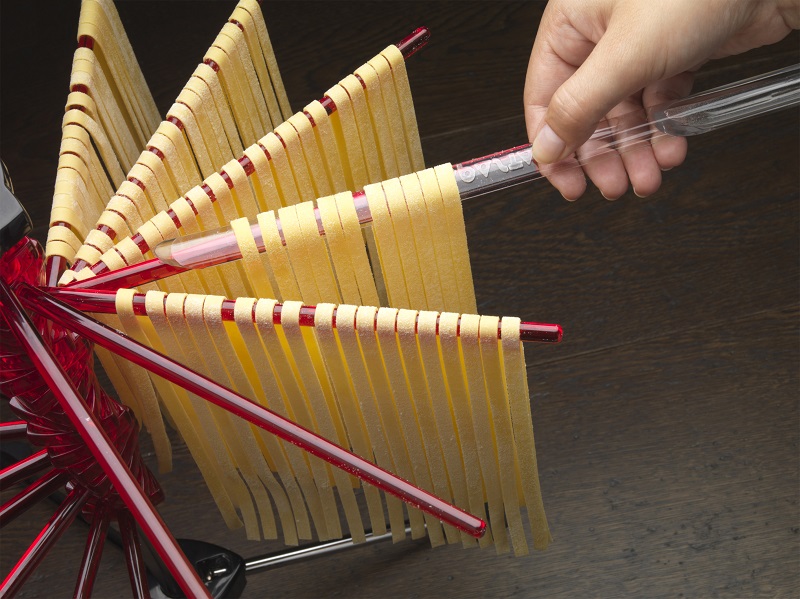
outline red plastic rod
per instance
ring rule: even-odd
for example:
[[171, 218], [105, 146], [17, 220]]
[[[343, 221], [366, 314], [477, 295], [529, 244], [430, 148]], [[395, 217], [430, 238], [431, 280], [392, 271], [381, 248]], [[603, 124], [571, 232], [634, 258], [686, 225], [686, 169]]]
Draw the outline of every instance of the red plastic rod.
[[484, 534], [486, 525], [484, 521], [426, 491], [421, 489], [266, 408], [175, 361], [62, 303], [46, 293], [27, 284], [17, 286], [20, 298], [27, 307], [99, 345], [196, 395], [338, 467], [454, 527], [478, 538]]
[[[47, 289], [48, 293], [59, 300], [75, 308], [87, 312], [116, 314], [116, 295], [115, 291], [93, 290], [75, 290], [71, 287]], [[520, 324], [520, 339], [524, 342], [558, 343], [562, 340], [563, 334], [562, 326], [556, 324], [525, 322]], [[315, 320], [315, 306], [303, 306], [300, 311], [299, 325], [304, 326], [314, 326]], [[146, 316], [145, 294], [136, 293], [133, 298], [133, 308], [135, 315]], [[222, 304], [222, 320], [233, 321], [235, 301], [230, 299], [225, 299]], [[273, 324], [281, 324], [282, 304], [276, 304], [273, 313]], [[498, 338], [502, 337], [500, 325], [498, 325]], [[334, 328], [336, 325], [336, 311], [334, 311]], [[460, 317], [457, 329], [457, 335], [460, 331]], [[437, 319], [437, 334], [438, 332], [438, 317]]]
[[28, 509], [68, 482], [68, 477], [64, 472], [53, 470], [36, 481], [0, 507], [0, 528], [4, 527]]
[[51, 466], [51, 463], [46, 450], [42, 450], [0, 471], [0, 490], [5, 490], [17, 483], [23, 480], [41, 472]]
[[123, 548], [125, 555], [133, 596], [136, 599], [150, 599], [149, 587], [141, 549], [135, 523], [130, 513], [126, 510], [122, 510], [117, 515], [119, 525], [123, 543]]
[[11, 597], [15, 596], [29, 577], [62, 535], [69, 527], [89, 497], [87, 489], [80, 487], [72, 490], [36, 538], [5, 579], [0, 586], [0, 597]]
[[99, 566], [110, 520], [109, 512], [104, 506], [98, 505], [95, 510], [78, 574], [76, 585], [73, 595], [74, 599], [87, 599], [91, 596], [94, 583]]
[[[210, 597], [206, 588], [200, 580], [195, 570], [183, 554], [169, 530], [110, 440], [94, 414], [87, 406], [70, 379], [62, 370], [55, 357], [24, 310], [18, 298], [4, 282], [0, 280], [0, 300], [5, 310], [4, 317], [76, 430], [115, 488], [121, 498], [134, 515], [167, 567], [188, 597]], [[21, 287], [29, 295], [35, 297], [42, 294], [28, 284]]]
[[0, 424], [0, 442], [14, 441], [17, 440], [24, 440], [27, 435], [27, 422], [23, 421], [8, 421]]

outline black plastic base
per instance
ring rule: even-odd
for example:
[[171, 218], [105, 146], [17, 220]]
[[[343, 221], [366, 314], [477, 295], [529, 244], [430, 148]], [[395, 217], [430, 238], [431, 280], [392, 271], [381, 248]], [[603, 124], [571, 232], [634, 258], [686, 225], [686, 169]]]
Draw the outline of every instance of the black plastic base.
[[[241, 597], [246, 584], [245, 573], [245, 561], [241, 556], [223, 548], [206, 542], [186, 539], [178, 539], [178, 543], [186, 556], [195, 568], [214, 599], [235, 599]], [[160, 573], [149, 572], [150, 592], [152, 599], [176, 599], [185, 597], [176, 582], [166, 571], [162, 569]]]

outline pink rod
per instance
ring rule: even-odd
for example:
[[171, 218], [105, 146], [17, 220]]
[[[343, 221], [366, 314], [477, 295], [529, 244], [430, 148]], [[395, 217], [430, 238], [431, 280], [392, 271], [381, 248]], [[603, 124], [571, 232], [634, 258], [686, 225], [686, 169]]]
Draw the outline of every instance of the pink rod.
[[12, 421], [8, 422], [0, 423], [0, 442], [4, 442], [18, 440], [22, 440], [26, 439], [27, 433], [27, 422], [23, 421]]
[[[73, 307], [83, 311], [99, 313], [116, 313], [115, 299], [117, 294], [113, 291], [97, 290], [75, 290], [71, 287], [47, 289], [47, 293], [59, 300]], [[556, 343], [562, 341], [563, 331], [561, 326], [557, 324], [522, 322], [520, 326], [520, 339], [524, 342], [533, 342]], [[303, 306], [300, 311], [299, 325], [304, 326], [315, 326], [315, 306]], [[136, 293], [133, 299], [133, 305], [134, 313], [141, 316], [146, 316], [145, 295]], [[222, 305], [222, 320], [233, 321], [235, 300], [225, 299]], [[273, 314], [273, 324], [281, 324], [282, 304], [276, 304]], [[460, 318], [456, 333], [460, 334]], [[336, 326], [336, 310], [334, 315], [333, 325]], [[500, 325], [498, 325], [498, 338], [501, 337]], [[437, 334], [438, 332], [438, 317], [437, 319]]]
[[123, 548], [133, 595], [137, 599], [149, 599], [150, 597], [148, 581], [141, 550], [135, 523], [130, 513], [126, 510], [121, 510], [117, 515], [119, 525], [123, 543]]
[[40, 478], [0, 507], [0, 528], [4, 527], [28, 509], [65, 484], [69, 479], [67, 475], [61, 471], [53, 470]]
[[[430, 30], [426, 27], [420, 27], [396, 44], [406, 60], [425, 46], [430, 38]], [[254, 167], [247, 156], [242, 156], [238, 161], [249, 177], [254, 171]], [[320, 104], [326, 109], [327, 113], [331, 114], [336, 111], [335, 103], [326, 95], [320, 100]], [[101, 261], [91, 266], [96, 275], [108, 271], [108, 267]], [[134, 240], [142, 249], [144, 254], [149, 248], [146, 241], [140, 236], [134, 235]], [[55, 286], [52, 282], [57, 265], [50, 265], [48, 280], [49, 286]], [[116, 237], [116, 232], [101, 224], [98, 229], [104, 230], [113, 241]], [[89, 265], [84, 260], [78, 260], [73, 266], [73, 270], [78, 271]], [[220, 174], [229, 186], [233, 187], [233, 182], [225, 171], [221, 169]], [[179, 218], [171, 209], [168, 213], [178, 227], [182, 226]], [[204, 189], [212, 202], [217, 201], [210, 188], [203, 184]], [[144, 183], [131, 177], [127, 179], [144, 189]], [[171, 121], [183, 130], [183, 124], [172, 116]], [[153, 148], [147, 149], [156, 154], [159, 158], [163, 159], [161, 152]], [[313, 127], [315, 123], [310, 114], [304, 113]], [[268, 159], [271, 159], [266, 150], [261, 146]], [[359, 82], [365, 87], [364, 81]], [[54, 227], [61, 223], [54, 223]]]
[[71, 524], [89, 497], [88, 490], [79, 486], [71, 491], [39, 534], [5, 579], [0, 586], [0, 597], [12, 597], [17, 594], [26, 580], [31, 575], [54, 545]]
[[[97, 420], [96, 416], [89, 409], [69, 378], [63, 371], [50, 350], [25, 312], [17, 297], [4, 281], [0, 281], [0, 302], [5, 308], [4, 316], [30, 358], [88, 448], [114, 486], [116, 491], [131, 511], [187, 597], [209, 597], [208, 591], [182, 552], [161, 518]], [[28, 285], [23, 285], [24, 290], [36, 294], [36, 290]]]
[[46, 450], [41, 450], [0, 471], [0, 491], [5, 490], [17, 483], [23, 480], [41, 472], [51, 466], [51, 464]]
[[485, 522], [392, 474], [314, 433], [253, 402], [233, 391], [64, 304], [39, 289], [26, 284], [14, 287], [19, 290], [20, 298], [27, 307], [126, 359], [273, 434], [391, 494], [433, 516], [475, 537], [481, 537], [485, 531]]
[[109, 512], [105, 506], [99, 504], [95, 509], [79, 571], [75, 589], [72, 596], [76, 599], [87, 599], [91, 596], [93, 587], [99, 567], [110, 520]]

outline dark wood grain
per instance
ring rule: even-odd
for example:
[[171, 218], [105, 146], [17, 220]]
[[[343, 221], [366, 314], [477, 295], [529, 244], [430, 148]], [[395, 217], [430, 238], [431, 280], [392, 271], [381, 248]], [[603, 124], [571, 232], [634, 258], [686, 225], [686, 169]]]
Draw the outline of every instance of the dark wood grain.
[[[577, 203], [567, 203], [543, 181], [465, 203], [465, 217], [480, 311], [562, 323], [566, 332], [562, 345], [526, 348], [543, 492], [555, 541], [549, 550], [520, 559], [451, 547], [433, 551], [420, 541], [356, 548], [314, 563], [299, 564], [249, 578], [246, 597], [532, 597], [536, 596], [795, 597], [800, 587], [800, 455], [798, 446], [800, 251], [800, 128], [796, 109], [691, 140], [687, 163], [665, 174], [661, 191], [644, 201], [629, 193], [613, 204], [591, 191]], [[431, 46], [408, 64], [428, 164], [455, 162], [524, 142], [521, 97], [525, 66], [543, 4], [535, 2], [266, 2], [264, 10], [293, 107], [299, 108], [378, 51], [422, 23], [433, 30]], [[2, 0], [2, 89], [0, 150], [43, 238], [49, 208], [78, 13], [78, 2], [40, 4]], [[232, 7], [224, 2], [121, 2], [119, 9], [162, 114], [169, 106]], [[192, 461], [178, 441], [175, 472], [160, 477], [168, 498], [160, 510], [176, 535], [212, 541], [250, 556], [280, 549], [277, 543], [251, 543], [224, 527]], [[707, 65], [698, 75], [696, 89], [704, 89], [799, 61], [797, 33], [780, 44]], [[24, 591], [26, 597], [69, 597], [86, 530], [75, 524]], [[51, 505], [2, 530], [0, 571], [7, 572], [22, 547], [34, 537]], [[107, 550], [95, 596], [122, 597], [131, 595], [120, 552]]]

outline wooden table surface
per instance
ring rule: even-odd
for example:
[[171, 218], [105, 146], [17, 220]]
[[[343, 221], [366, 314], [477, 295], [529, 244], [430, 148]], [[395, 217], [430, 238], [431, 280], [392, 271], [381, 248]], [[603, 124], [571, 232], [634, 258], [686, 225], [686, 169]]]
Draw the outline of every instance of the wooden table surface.
[[[559, 346], [529, 346], [526, 353], [543, 494], [554, 541], [548, 551], [518, 558], [456, 547], [433, 550], [420, 541], [357, 547], [337, 555], [249, 577], [245, 597], [797, 597], [800, 593], [800, 536], [798, 422], [798, 356], [800, 132], [796, 108], [690, 140], [687, 164], [665, 174], [662, 190], [647, 200], [628, 195], [608, 203], [594, 189], [577, 203], [567, 203], [546, 182], [533, 183], [468, 202], [464, 209], [480, 312], [563, 324], [566, 336]], [[265, 2], [264, 11], [292, 105], [298, 109], [387, 45], [424, 23], [434, 32], [430, 45], [408, 63], [427, 163], [456, 162], [525, 142], [521, 100], [526, 62], [544, 4], [533, 2]], [[35, 236], [45, 238], [78, 15], [78, 2], [43, 3], [2, 1], [2, 156], [36, 224]], [[233, 7], [229, 2], [127, 2], [118, 8], [163, 115]], [[175, 472], [160, 477], [168, 498], [160, 510], [176, 535], [216, 542], [247, 557], [279, 549], [276, 543], [250, 543], [224, 526], [182, 445]], [[800, 62], [797, 33], [777, 45], [706, 66], [697, 76], [697, 90]], [[24, 597], [69, 597], [87, 529], [76, 523], [23, 590]], [[7, 572], [54, 507], [44, 504], [2, 532], [1, 573]], [[107, 548], [96, 590], [98, 598], [131, 595], [119, 550]]]

